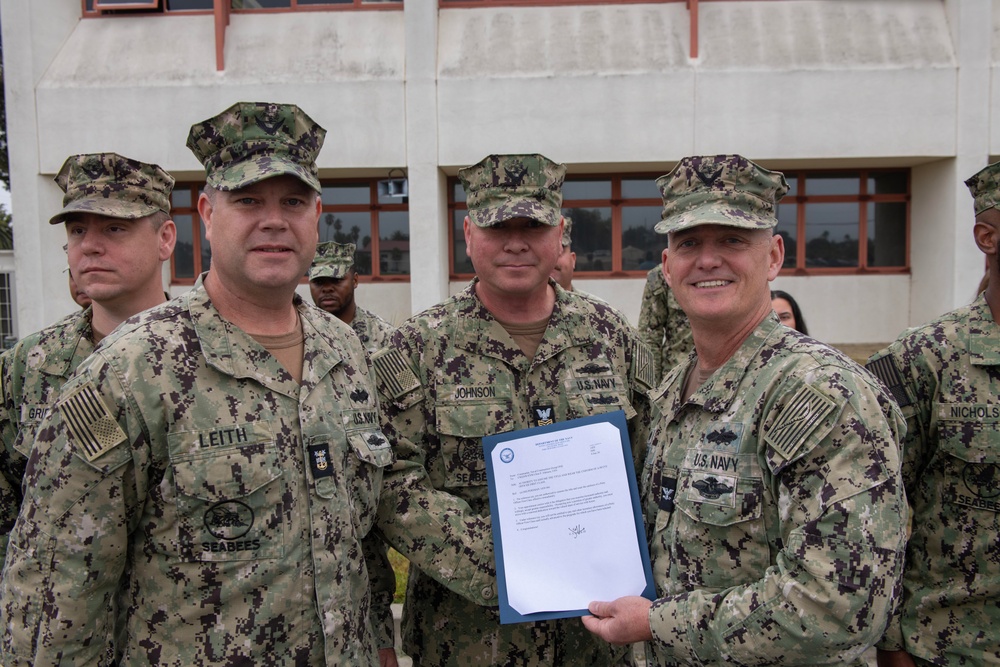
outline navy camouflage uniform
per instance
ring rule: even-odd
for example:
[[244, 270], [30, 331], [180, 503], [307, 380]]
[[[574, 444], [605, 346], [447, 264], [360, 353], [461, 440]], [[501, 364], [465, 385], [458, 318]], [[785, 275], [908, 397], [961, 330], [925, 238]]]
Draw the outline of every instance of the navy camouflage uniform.
[[[609, 306], [566, 291], [550, 280], [557, 296], [554, 309], [535, 357], [529, 360], [475, 294], [475, 281], [454, 297], [408, 320], [393, 334], [390, 346], [374, 357], [383, 412], [383, 431], [394, 444], [398, 462], [386, 476], [379, 526], [390, 525], [395, 535], [407, 536], [407, 512], [434, 514], [438, 505], [453, 503], [456, 497], [468, 504], [471, 517], [480, 517], [488, 524], [489, 506], [482, 436], [617, 410], [625, 410], [638, 462], [648, 417], [647, 389], [652, 385], [651, 364], [646, 350], [622, 315]], [[480, 604], [497, 605], [496, 581], [484, 578], [479, 598], [464, 599], [438, 584], [419, 569], [411, 567], [403, 618], [403, 649], [419, 665], [607, 665], [620, 653], [585, 630], [578, 618], [500, 626], [498, 610]]]
[[906, 494], [913, 511], [913, 530], [909, 539], [900, 611], [878, 647], [888, 650], [904, 650], [929, 664], [949, 665], [1000, 664], [1000, 544], [997, 540], [1000, 512], [1000, 328], [982, 294], [971, 306], [961, 307], [928, 324], [909, 331], [869, 361], [869, 367], [892, 389], [907, 420], [907, 434], [901, 443]]

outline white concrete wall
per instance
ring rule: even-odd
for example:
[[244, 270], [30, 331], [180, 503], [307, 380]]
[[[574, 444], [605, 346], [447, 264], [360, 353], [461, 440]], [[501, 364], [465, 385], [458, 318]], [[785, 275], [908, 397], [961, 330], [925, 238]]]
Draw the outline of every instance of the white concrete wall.
[[[226, 71], [216, 72], [212, 16], [80, 19], [76, 0], [33, 2], [1, 0], [17, 249], [18, 299], [22, 333], [41, 327], [72, 308], [63, 281], [62, 232], [42, 223], [61, 202], [51, 178], [68, 154], [109, 149], [163, 165], [181, 179], [200, 179], [202, 170], [184, 144], [189, 126], [240, 100], [263, 99], [298, 103], [330, 132], [319, 161], [323, 177], [383, 175], [390, 168], [405, 168], [410, 179], [412, 279], [408, 284], [365, 284], [357, 293], [360, 304], [395, 322], [440, 300], [457, 287], [448, 281], [446, 178], [491, 152], [537, 151], [568, 164], [570, 172], [667, 171], [678, 158], [697, 153], [740, 152], [773, 168], [896, 166], [913, 168], [911, 275], [784, 277], [777, 281], [802, 301], [817, 336], [834, 343], [888, 341], [904, 328], [965, 302], [982, 266], [967, 223], [972, 209], [962, 181], [1000, 153], [1000, 132], [990, 119], [1000, 111], [1000, 0], [806, 0], [701, 3], [699, 59], [689, 60], [689, 13], [684, 3], [439, 9], [433, 0], [407, 2], [403, 10], [234, 15], [226, 36]], [[579, 280], [578, 287], [603, 297], [637, 320], [643, 279]]]

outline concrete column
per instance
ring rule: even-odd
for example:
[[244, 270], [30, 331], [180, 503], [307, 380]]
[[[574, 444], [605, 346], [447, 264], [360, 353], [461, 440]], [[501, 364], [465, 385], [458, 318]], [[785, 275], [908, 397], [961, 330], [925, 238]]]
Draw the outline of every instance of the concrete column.
[[408, 2], [404, 4], [406, 77], [405, 81], [407, 170], [410, 196], [409, 204], [411, 269], [411, 307], [414, 314], [443, 300], [448, 294], [448, 227], [446, 189], [446, 176], [438, 167], [437, 45], [438, 33], [438, 11], [436, 2]]
[[[23, 336], [51, 323], [76, 308], [68, 293], [65, 257], [61, 249], [65, 239], [64, 228], [48, 226], [47, 221], [61, 203], [61, 193], [49, 175], [41, 175], [37, 144], [38, 128], [35, 101], [35, 86], [61, 45], [80, 19], [80, 3], [6, 2], [0, 3], [0, 23], [3, 31], [4, 79], [6, 102], [14, 236], [16, 252], [14, 257], [18, 335]], [[102, 119], [67, 119], [67, 123], [102, 123]]]
[[[946, 279], [950, 287], [946, 310], [968, 302], [983, 274], [984, 259], [973, 240], [972, 227], [974, 212], [972, 199], [963, 181], [988, 163], [990, 130], [990, 82], [993, 29], [993, 2], [989, 0], [949, 0], [947, 10], [958, 62], [958, 84], [955, 173], [952, 180], [956, 193], [952, 217], [955, 241], [952, 253], [952, 272]], [[920, 300], [920, 289], [914, 289], [911, 297], [916, 305]]]

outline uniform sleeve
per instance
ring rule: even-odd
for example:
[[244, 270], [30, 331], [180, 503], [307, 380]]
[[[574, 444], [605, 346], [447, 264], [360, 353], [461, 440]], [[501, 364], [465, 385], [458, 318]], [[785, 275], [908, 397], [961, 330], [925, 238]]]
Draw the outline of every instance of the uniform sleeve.
[[18, 514], [21, 502], [21, 482], [23, 465], [17, 465], [15, 461], [22, 458], [13, 447], [16, 436], [15, 403], [12, 393], [14, 384], [12, 375], [13, 359], [13, 348], [0, 355], [0, 439], [2, 443], [0, 450], [0, 565], [5, 558], [8, 539]]
[[396, 586], [396, 578], [388, 557], [388, 545], [374, 533], [370, 533], [362, 542], [362, 546], [369, 575], [372, 611], [371, 617], [378, 649], [394, 647], [394, 621], [391, 608]]
[[[900, 441], [903, 481], [908, 497], [913, 496], [924, 465], [929, 459], [930, 428], [932, 405], [928, 400], [919, 400], [919, 397], [931, 397], [937, 394], [937, 375], [927, 366], [925, 354], [913, 354], [901, 340], [870, 357], [866, 366], [886, 387], [900, 407], [906, 421], [906, 434]], [[901, 595], [885, 633], [876, 645], [879, 649], [887, 651], [905, 651], [905, 643], [901, 625]]]
[[105, 655], [112, 637], [114, 620], [109, 610], [125, 566], [128, 541], [140, 514], [139, 487], [132, 451], [144, 443], [140, 422], [115, 376], [94, 357], [65, 385], [50, 415], [41, 424], [25, 477], [27, 491], [18, 521], [11, 535], [5, 574], [0, 585], [0, 611], [4, 620], [0, 651], [0, 664], [10, 667], [17, 665], [94, 665]]
[[652, 270], [648, 275], [644, 288], [637, 327], [640, 338], [653, 354], [654, 373], [657, 383], [669, 369], [662, 368], [660, 351], [664, 344], [666, 322], [659, 293], [660, 289], [655, 275]]
[[[896, 406], [873, 385], [863, 380], [851, 381], [852, 369], [841, 368], [823, 377], [807, 376], [800, 382], [788, 382], [768, 400], [757, 423], [767, 470], [763, 492], [777, 495], [779, 539], [765, 555], [760, 579], [720, 591], [697, 589], [655, 601], [648, 616], [658, 649], [681, 663], [781, 664], [787, 660], [801, 664], [801, 656], [816, 656], [814, 664], [850, 662], [883, 635], [899, 586], [904, 554], [907, 511], [901, 483], [897, 439], [904, 427]], [[761, 546], [758, 540], [728, 547], [746, 550]], [[715, 507], [703, 507], [703, 520], [712, 520]]]
[[498, 605], [490, 518], [477, 515], [465, 501], [452, 494], [434, 488], [424, 467], [429, 418], [422, 388], [409, 360], [400, 350], [403, 341], [396, 333], [390, 346], [373, 356], [379, 390], [383, 431], [394, 447], [396, 462], [384, 475], [377, 520], [378, 529], [388, 543], [424, 572], [454, 592], [480, 605]]

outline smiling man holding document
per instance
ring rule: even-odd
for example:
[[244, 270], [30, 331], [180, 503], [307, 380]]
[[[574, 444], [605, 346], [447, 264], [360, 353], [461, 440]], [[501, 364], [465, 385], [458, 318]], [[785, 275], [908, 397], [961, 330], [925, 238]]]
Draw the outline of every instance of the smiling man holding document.
[[[481, 441], [484, 436], [618, 410], [625, 411], [634, 444], [641, 446], [648, 416], [645, 392], [652, 384], [652, 362], [634, 330], [616, 310], [562, 289], [549, 277], [561, 250], [561, 189], [566, 168], [539, 155], [492, 155], [458, 173], [467, 192], [468, 214], [464, 221], [465, 242], [478, 278], [452, 298], [408, 320], [394, 333], [389, 346], [374, 356], [386, 435], [395, 445], [398, 462], [385, 478], [379, 526], [404, 537], [414, 512], [435, 513], [438, 507], [462, 498], [478, 517], [490, 514], [486, 468]], [[577, 665], [584, 667], [610, 664], [610, 646], [586, 632], [575, 618], [501, 626], [496, 608], [481, 607], [450, 592], [418, 570], [411, 569], [403, 621], [403, 648], [416, 665]], [[480, 604], [497, 605], [497, 591], [485, 584]]]
[[663, 220], [655, 228], [669, 237], [664, 275], [691, 323], [696, 357], [675, 367], [652, 396], [654, 417], [640, 488], [658, 597], [654, 602], [636, 596], [591, 604], [585, 626], [614, 644], [647, 640], [647, 665], [865, 664], [860, 655], [881, 637], [900, 586], [907, 512], [902, 486], [897, 442], [905, 429], [900, 411], [869, 373], [840, 353], [779, 324], [771, 307], [769, 285], [783, 264], [783, 239], [774, 234], [776, 201], [788, 190], [784, 177], [737, 155], [684, 158], [672, 172], [658, 180], [664, 200]]

